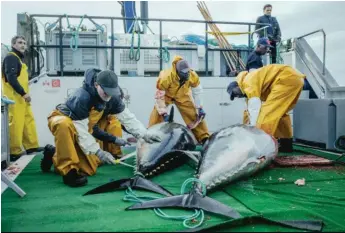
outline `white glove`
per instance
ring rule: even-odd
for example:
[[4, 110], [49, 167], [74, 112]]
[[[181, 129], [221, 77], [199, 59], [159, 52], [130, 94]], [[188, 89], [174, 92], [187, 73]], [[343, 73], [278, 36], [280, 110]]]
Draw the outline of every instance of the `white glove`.
[[192, 95], [194, 100], [194, 104], [196, 108], [202, 108], [203, 106], [202, 93], [203, 95], [203, 89], [201, 84], [200, 83], [197, 87], [193, 88], [191, 88], [192, 92]]
[[111, 164], [115, 164], [114, 159], [114, 158], [111, 153], [104, 151], [100, 149], [96, 152], [96, 157], [97, 155], [99, 159], [104, 163]]
[[257, 97], [253, 97], [248, 100], [248, 110], [250, 122], [251, 127], [252, 126], [256, 126], [257, 120], [260, 112], [261, 106], [261, 100]]
[[161, 142], [161, 138], [157, 135], [153, 134], [151, 134], [147, 132], [144, 136], [143, 139], [148, 143]]

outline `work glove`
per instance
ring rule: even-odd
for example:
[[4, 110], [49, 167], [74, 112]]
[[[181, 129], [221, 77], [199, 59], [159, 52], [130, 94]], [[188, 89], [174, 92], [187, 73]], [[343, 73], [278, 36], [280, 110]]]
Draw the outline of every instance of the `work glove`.
[[205, 111], [201, 108], [198, 109], [198, 114], [199, 118], [203, 117], [207, 116], [206, 115]]
[[131, 145], [128, 141], [118, 137], [116, 137], [115, 141], [113, 143], [119, 146]]
[[113, 155], [111, 153], [104, 151], [100, 149], [96, 152], [96, 156], [104, 163], [111, 164], [115, 164]]
[[167, 114], [164, 114], [163, 117], [164, 118], [164, 122], [169, 122], [169, 117], [171, 117]]
[[143, 139], [148, 143], [160, 142], [161, 140], [161, 139], [158, 135], [152, 134], [151, 134], [147, 132], [144, 136]]

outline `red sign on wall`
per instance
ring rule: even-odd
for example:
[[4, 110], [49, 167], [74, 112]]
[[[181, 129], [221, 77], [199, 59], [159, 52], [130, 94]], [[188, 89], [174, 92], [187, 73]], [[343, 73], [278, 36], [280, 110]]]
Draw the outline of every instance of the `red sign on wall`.
[[60, 87], [60, 79], [52, 79], [52, 86], [53, 88]]

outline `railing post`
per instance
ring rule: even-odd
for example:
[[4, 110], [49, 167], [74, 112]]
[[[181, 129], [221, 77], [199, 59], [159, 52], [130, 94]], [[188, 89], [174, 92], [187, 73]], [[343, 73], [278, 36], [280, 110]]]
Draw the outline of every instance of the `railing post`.
[[[35, 68], [34, 53], [34, 47], [31, 47], [31, 76], [33, 77], [35, 74]], [[31, 46], [34, 45], [34, 40], [33, 25], [33, 18], [34, 17], [30, 16], [30, 21], [31, 37]]]
[[59, 20], [59, 35], [60, 51], [60, 73], [62, 78], [63, 74], [63, 67], [64, 69], [63, 60], [63, 50], [62, 45], [63, 47], [62, 32], [62, 17], [60, 17]]
[[248, 38], [248, 46], [247, 59], [249, 55], [249, 51], [251, 48], [251, 25], [248, 25], [248, 33], [249, 31]]
[[207, 77], [208, 75], [208, 31], [207, 33], [208, 28], [208, 24], [206, 21], [205, 26], [205, 53], [206, 51], [205, 58], [205, 73]]
[[[113, 21], [115, 20], [111, 19], [111, 48], [112, 46], [111, 51], [111, 70], [114, 71], [114, 23]], [[120, 65], [120, 61], [118, 64]], [[119, 73], [118, 75], [120, 75]]]
[[160, 47], [159, 48], [160, 64], [160, 72], [163, 68], [163, 64], [162, 53], [162, 21], [159, 21], [159, 25], [160, 31], [159, 29], [160, 33], [159, 42]]
[[325, 75], [325, 65], [326, 59], [325, 61], [326, 57], [326, 35], [324, 31], [322, 29], [324, 42], [323, 57], [323, 75]]

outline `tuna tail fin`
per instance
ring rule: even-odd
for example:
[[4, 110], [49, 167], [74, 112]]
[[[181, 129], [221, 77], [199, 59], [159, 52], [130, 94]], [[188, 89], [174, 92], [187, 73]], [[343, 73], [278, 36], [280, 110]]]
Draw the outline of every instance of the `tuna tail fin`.
[[176, 207], [192, 209], [202, 209], [209, 212], [220, 215], [228, 217], [235, 219], [242, 217], [237, 211], [213, 199], [206, 196], [204, 197], [197, 193], [186, 194], [177, 196], [173, 196], [165, 198], [157, 199], [152, 201], [148, 201], [141, 203], [137, 203], [125, 209], [128, 210], [145, 209], [152, 208], [159, 208]]
[[95, 188], [83, 194], [83, 196], [88, 195], [103, 193], [109, 192], [117, 190], [121, 190], [125, 189], [129, 187], [134, 188], [150, 191], [161, 194], [167, 196], [172, 196], [173, 194], [161, 186], [152, 182], [151, 181], [141, 177], [137, 176], [136, 176], [132, 178], [122, 179], [110, 182]]
[[265, 223], [281, 225], [282, 226], [287, 227], [304, 230], [315, 231], [322, 231], [323, 225], [323, 221], [319, 220], [274, 220], [260, 216], [249, 216], [238, 220], [226, 221], [220, 224], [212, 226], [200, 227], [184, 230], [181, 232], [213, 232], [221, 229], [223, 230], [228, 228], [229, 227], [241, 224], [245, 225], [246, 224]]
[[170, 123], [174, 121], [174, 106], [171, 106], [169, 117], [168, 122], [170, 122]]

